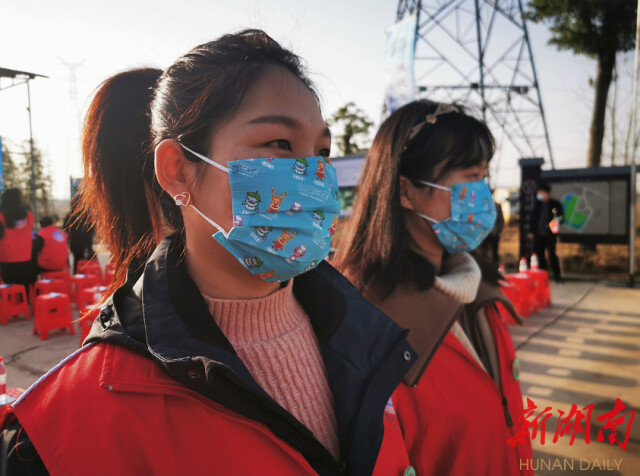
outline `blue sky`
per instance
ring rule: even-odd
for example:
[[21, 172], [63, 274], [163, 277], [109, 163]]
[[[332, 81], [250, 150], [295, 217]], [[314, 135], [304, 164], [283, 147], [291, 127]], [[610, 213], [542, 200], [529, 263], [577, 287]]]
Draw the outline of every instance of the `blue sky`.
[[[165, 67], [192, 47], [226, 33], [249, 27], [261, 28], [304, 58], [322, 95], [323, 108], [326, 117], [348, 101], [353, 101], [378, 123], [383, 98], [384, 66], [383, 49], [385, 29], [394, 24], [397, 1], [391, 0], [326, 0], [322, 1], [288, 0], [184, 0], [179, 2], [162, 0], [112, 0], [108, 2], [89, 0], [23, 0], [4, 3], [0, 11], [2, 16], [0, 67], [29, 71], [47, 75], [50, 79], [38, 79], [32, 83], [33, 119], [34, 136], [42, 148], [54, 179], [54, 196], [68, 197], [68, 176], [81, 173], [77, 145], [78, 116], [83, 113], [94, 89], [102, 80], [120, 71], [139, 66]], [[543, 25], [530, 25], [530, 32], [557, 168], [585, 166], [593, 90], [587, 82], [595, 73], [595, 61], [560, 51], [546, 44], [549, 34]], [[12, 150], [28, 136], [25, 87], [0, 91], [0, 134]], [[501, 158], [496, 185], [515, 186], [518, 178], [517, 156]], [[70, 108], [69, 71], [60, 61], [84, 63], [77, 70], [77, 108]], [[622, 85], [618, 100], [628, 105], [630, 87]]]

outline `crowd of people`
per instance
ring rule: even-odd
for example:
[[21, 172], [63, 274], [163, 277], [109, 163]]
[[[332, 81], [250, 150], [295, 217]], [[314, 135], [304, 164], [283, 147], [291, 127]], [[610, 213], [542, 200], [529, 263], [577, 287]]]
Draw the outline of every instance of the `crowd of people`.
[[3, 192], [0, 204], [0, 279], [7, 284], [20, 284], [27, 288], [35, 282], [41, 273], [69, 269], [69, 250], [73, 253], [74, 273], [79, 260], [90, 259], [93, 255], [93, 230], [87, 219], [77, 219], [74, 213], [78, 208], [78, 199], [74, 196], [70, 213], [65, 217], [62, 229], [57, 226], [58, 216], [42, 216], [39, 220], [39, 230], [34, 229], [34, 214], [23, 201], [21, 191], [16, 188], [9, 188]]
[[[339, 214], [338, 183], [329, 156], [332, 138], [321, 113], [317, 92], [299, 58], [260, 30], [248, 30], [197, 46], [165, 70], [149, 68], [128, 71], [109, 78], [98, 88], [86, 115], [83, 134], [84, 178], [78, 204], [108, 245], [117, 270], [111, 291], [83, 347], [31, 387], [0, 419], [0, 466], [9, 474], [113, 474], [530, 475], [531, 443], [522, 429], [522, 403], [516, 355], [500, 311], [515, 312], [499, 290], [495, 268], [474, 251], [495, 228], [497, 212], [486, 179], [495, 144], [488, 128], [459, 106], [416, 100], [387, 117], [376, 134], [362, 171], [353, 213], [332, 263], [326, 261]], [[6, 231], [34, 226], [30, 212], [23, 205], [21, 214], [1, 217]], [[44, 223], [43, 245], [56, 232]], [[518, 446], [506, 443], [521, 433]]]

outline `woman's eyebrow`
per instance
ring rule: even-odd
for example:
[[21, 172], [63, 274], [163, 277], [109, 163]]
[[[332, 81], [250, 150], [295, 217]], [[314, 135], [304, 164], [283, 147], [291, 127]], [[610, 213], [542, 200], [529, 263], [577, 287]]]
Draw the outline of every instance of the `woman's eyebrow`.
[[299, 121], [294, 118], [287, 116], [271, 115], [266, 116], [261, 116], [251, 120], [246, 124], [280, 124], [292, 129], [297, 129], [300, 125]]
[[[261, 116], [253, 119], [247, 122], [247, 124], [279, 124], [292, 129], [296, 129], [300, 127], [300, 122], [296, 119], [292, 117], [288, 116], [274, 115], [269, 115], [265, 116]], [[320, 136], [330, 138], [332, 137], [331, 132], [327, 125], [322, 132]]]

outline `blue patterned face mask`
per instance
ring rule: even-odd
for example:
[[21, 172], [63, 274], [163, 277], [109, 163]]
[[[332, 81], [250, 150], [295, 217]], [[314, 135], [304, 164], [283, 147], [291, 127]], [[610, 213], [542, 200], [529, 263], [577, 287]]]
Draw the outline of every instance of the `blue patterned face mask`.
[[253, 274], [268, 282], [278, 282], [287, 280], [312, 269], [329, 254], [331, 237], [335, 233], [339, 214], [338, 187], [335, 168], [322, 157], [295, 159], [261, 158], [230, 161], [227, 168], [200, 154], [182, 145], [188, 151], [209, 164], [229, 174], [232, 198], [233, 227], [228, 232], [190, 203], [190, 196], [183, 199], [178, 195], [174, 198], [177, 205], [190, 206], [219, 231], [211, 236], [240, 261], [243, 266]]
[[414, 212], [423, 218], [433, 223], [432, 228], [441, 243], [449, 253], [457, 253], [471, 251], [478, 247], [493, 228], [496, 218], [496, 211], [490, 188], [485, 180], [458, 184], [448, 187], [425, 181], [417, 181], [420, 183], [449, 192], [451, 196], [451, 217], [439, 222], [425, 215]]

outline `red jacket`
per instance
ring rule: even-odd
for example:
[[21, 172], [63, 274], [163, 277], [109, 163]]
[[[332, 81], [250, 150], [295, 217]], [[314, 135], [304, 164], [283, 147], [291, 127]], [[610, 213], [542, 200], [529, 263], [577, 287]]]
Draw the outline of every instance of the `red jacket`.
[[[293, 280], [293, 293], [307, 314], [316, 334], [334, 401], [341, 455], [337, 462], [311, 431], [262, 391], [213, 320], [197, 287], [189, 278], [180, 251], [168, 238], [157, 248], [137, 282], [134, 275], [104, 304], [82, 349], [45, 376], [20, 399], [0, 423], [0, 448], [6, 448], [7, 454], [0, 453], [0, 469], [3, 463], [16, 473], [74, 475], [79, 474], [240, 474], [403, 475], [410, 464], [390, 397], [416, 356], [405, 339], [406, 333], [361, 296], [349, 283], [326, 262]], [[31, 445], [31, 463], [41, 469], [31, 471], [23, 455]]]
[[28, 210], [26, 219], [16, 221], [15, 228], [7, 228], [4, 216], [0, 212], [0, 222], [4, 228], [4, 234], [0, 242], [0, 262], [9, 263], [30, 261], [32, 249], [32, 238], [31, 234], [33, 229], [34, 219], [33, 214]]
[[[275, 474], [283, 476], [312, 475], [317, 474], [301, 454], [284, 441], [278, 438], [264, 425], [229, 410], [170, 378], [152, 361], [120, 346], [103, 343], [84, 347], [64, 364], [42, 380], [4, 416], [6, 420], [17, 417], [51, 475], [164, 475], [231, 474], [246, 475]], [[409, 463], [396, 418], [385, 411], [385, 437], [374, 475], [403, 475]]]
[[[463, 476], [470, 475], [534, 475], [519, 463], [531, 461], [532, 453], [530, 442], [519, 444], [514, 448], [506, 442], [521, 428], [517, 418], [523, 413], [522, 396], [514, 369], [515, 352], [509, 335], [499, 316], [492, 307], [485, 307], [485, 313], [490, 323], [498, 352], [502, 392], [496, 383], [469, 353], [452, 333], [448, 333], [416, 387], [400, 384], [393, 397], [397, 413], [407, 444], [411, 461], [420, 476], [434, 475]], [[508, 414], [503, 405], [502, 393], [508, 403]]]
[[69, 250], [67, 240], [67, 234], [60, 230], [53, 224], [42, 229], [38, 234], [44, 240], [44, 245], [37, 259], [39, 266], [47, 270], [56, 271], [66, 268], [68, 262]]
[[[518, 420], [523, 410], [522, 397], [517, 376], [514, 350], [509, 334], [494, 306], [497, 301], [514, 314], [513, 308], [498, 288], [482, 281], [474, 302], [466, 305], [433, 287], [423, 292], [410, 286], [400, 286], [389, 296], [375, 303], [401, 326], [410, 330], [408, 340], [419, 356], [392, 398], [412, 464], [419, 476], [435, 476], [498, 475], [503, 476], [532, 475], [531, 471], [520, 471], [520, 459], [526, 465], [532, 456], [530, 440], [514, 447], [506, 442], [521, 428]], [[493, 347], [493, 352], [477, 352], [487, 369], [495, 368], [499, 375], [493, 376], [476, 361], [450, 330], [456, 320], [460, 324], [475, 349]]]

